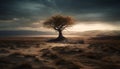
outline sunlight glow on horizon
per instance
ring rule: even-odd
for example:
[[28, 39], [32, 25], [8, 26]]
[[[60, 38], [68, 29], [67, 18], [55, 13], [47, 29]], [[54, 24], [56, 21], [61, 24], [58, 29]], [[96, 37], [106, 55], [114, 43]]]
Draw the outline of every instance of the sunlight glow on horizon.
[[[77, 22], [75, 22], [77, 23], [71, 27], [66, 28], [64, 31], [68, 31], [81, 32], [93, 30], [119, 30], [120, 28], [112, 25], [110, 24], [99, 22], [84, 22], [86, 23], [82, 22], [81, 23]], [[50, 32], [54, 32], [54, 30], [53, 29], [45, 28], [43, 27], [41, 23], [43, 22], [37, 23], [39, 22], [36, 22], [31, 25], [33, 27], [22, 27], [17, 29], [22, 30], [30, 30], [37, 31]]]
[[77, 24], [70, 28], [70, 31], [75, 31], [79, 32], [80, 31], [84, 31], [97, 30], [117, 30], [117, 28], [111, 25], [106, 24], [102, 24], [98, 23], [99, 24]]

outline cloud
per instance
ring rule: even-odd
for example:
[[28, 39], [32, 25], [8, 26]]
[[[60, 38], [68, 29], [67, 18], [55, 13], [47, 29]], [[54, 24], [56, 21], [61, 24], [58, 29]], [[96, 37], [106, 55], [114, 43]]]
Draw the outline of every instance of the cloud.
[[[83, 22], [98, 22], [110, 24], [118, 27], [119, 25], [120, 27], [120, 15], [119, 17], [120, 11], [120, 7], [119, 9], [120, 4], [120, 0], [0, 0], [0, 29], [10, 28], [25, 27], [33, 27], [33, 25], [34, 23], [44, 19], [52, 15], [57, 14], [69, 15], [75, 17], [75, 19], [82, 23]], [[40, 26], [41, 28], [41, 23]], [[35, 25], [34, 27], [36, 27]], [[38, 25], [37, 27], [39, 27]]]
[[[24, 17], [28, 18], [34, 16], [39, 16], [40, 18], [49, 16], [55, 13], [59, 13], [63, 14], [72, 15], [74, 16], [79, 15], [83, 16], [83, 18], [80, 19], [87, 20], [84, 17], [91, 17], [89, 16], [85, 16], [87, 15], [86, 14], [90, 15], [94, 14], [93, 18], [92, 15], [91, 18], [92, 18], [95, 20], [94, 18], [96, 13], [97, 14], [101, 14], [102, 15], [98, 17], [100, 19], [98, 20], [109, 21], [118, 21], [120, 20], [120, 16], [117, 14], [120, 14], [120, 8], [119, 10], [120, 3], [119, 5], [120, 1], [118, 0], [11, 0], [13, 1], [7, 0], [1, 0], [0, 3], [0, 11], [1, 9], [0, 16], [1, 14], [0, 19], [6, 19], [10, 18], [10, 19], [14, 17]], [[99, 16], [97, 15], [96, 15], [96, 17]], [[102, 17], [103, 19], [100, 18]], [[83, 15], [84, 13], [85, 15]]]
[[[8, 31], [10, 27], [11, 28], [16, 29], [20, 27], [20, 28], [23, 27], [31, 27], [36, 26], [34, 24], [35, 22], [39, 22], [39, 27], [41, 27], [42, 23], [39, 21], [35, 19], [31, 19], [23, 18], [17, 19], [19, 18], [14, 18], [13, 20], [9, 20], [8, 22], [8, 20], [0, 21], [0, 30], [3, 29], [8, 29]], [[37, 24], [37, 26], [38, 26], [38, 25]]]

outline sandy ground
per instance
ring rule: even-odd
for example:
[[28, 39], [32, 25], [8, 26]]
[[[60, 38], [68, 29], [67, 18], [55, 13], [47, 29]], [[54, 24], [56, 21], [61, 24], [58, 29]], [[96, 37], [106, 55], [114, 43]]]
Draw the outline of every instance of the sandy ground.
[[119, 39], [115, 40], [109, 39], [100, 40], [87, 38], [76, 38], [78, 37], [73, 38], [69, 38], [68, 41], [58, 42], [48, 42], [46, 41], [53, 38], [42, 38], [26, 37], [28, 38], [23, 37], [15, 38], [11, 37], [13, 38], [1, 38], [0, 41], [0, 69], [120, 69], [120, 41]]

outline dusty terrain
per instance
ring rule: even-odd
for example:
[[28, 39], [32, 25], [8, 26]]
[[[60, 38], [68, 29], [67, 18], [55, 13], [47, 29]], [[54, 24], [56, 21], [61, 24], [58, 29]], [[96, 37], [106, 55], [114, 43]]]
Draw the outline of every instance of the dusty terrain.
[[110, 40], [109, 38], [103, 39], [103, 37], [96, 38], [90, 38], [80, 37], [68, 38], [68, 40], [67, 41], [59, 42], [48, 42], [46, 41], [53, 38], [46, 38], [38, 37], [40, 38], [34, 37], [12, 37], [10, 38], [1, 38], [0, 41], [0, 69], [120, 69], [120, 40], [118, 36], [118, 39], [111, 39], [115, 37], [112, 37]]

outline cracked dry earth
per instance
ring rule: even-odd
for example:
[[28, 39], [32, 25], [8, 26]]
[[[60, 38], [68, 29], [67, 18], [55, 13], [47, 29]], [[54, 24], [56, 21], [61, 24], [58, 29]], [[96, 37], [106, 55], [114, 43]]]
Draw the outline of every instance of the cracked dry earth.
[[[95, 47], [95, 43], [94, 45], [86, 44], [73, 44], [65, 43], [67, 44], [61, 43], [51, 43], [35, 41], [8, 41], [6, 42], [0, 42], [0, 69], [120, 69], [120, 59], [119, 61], [120, 55], [120, 50], [116, 50], [114, 51], [108, 50], [108, 48], [107, 47], [103, 49], [97, 48]], [[99, 46], [104, 46], [105, 44], [101, 45]]]

